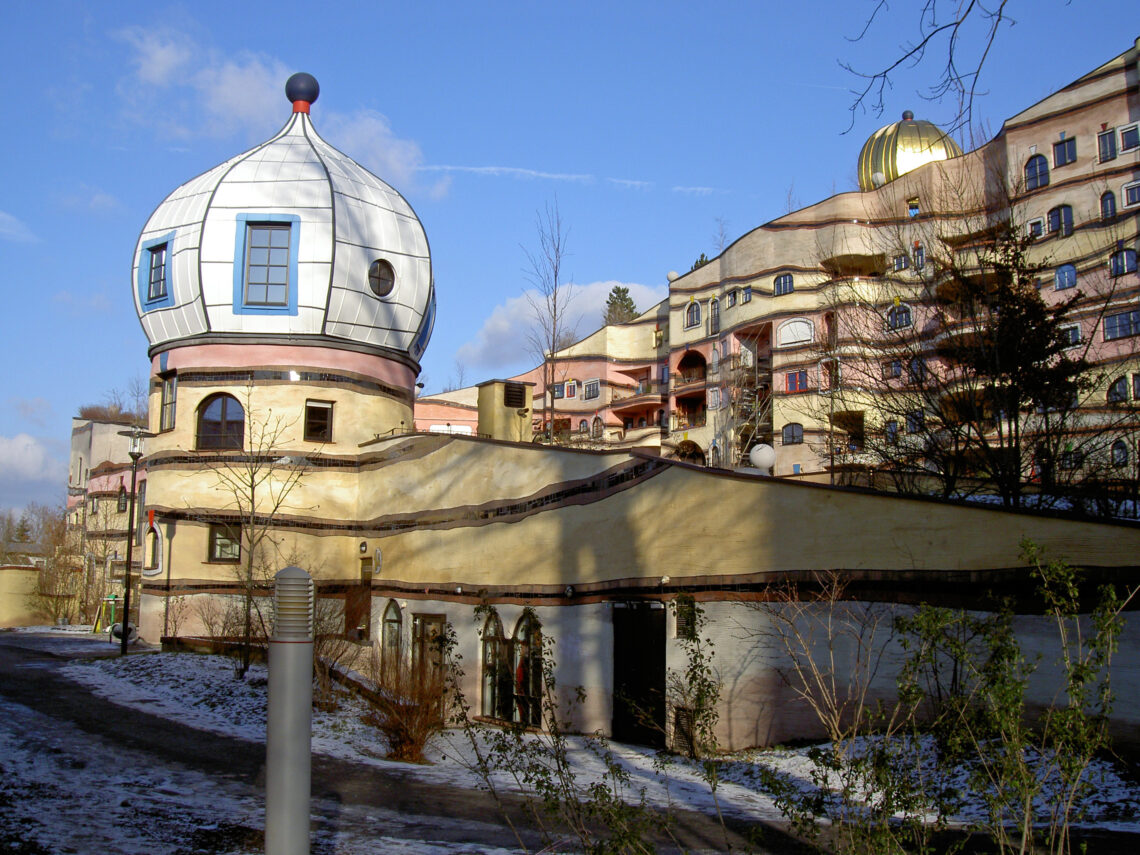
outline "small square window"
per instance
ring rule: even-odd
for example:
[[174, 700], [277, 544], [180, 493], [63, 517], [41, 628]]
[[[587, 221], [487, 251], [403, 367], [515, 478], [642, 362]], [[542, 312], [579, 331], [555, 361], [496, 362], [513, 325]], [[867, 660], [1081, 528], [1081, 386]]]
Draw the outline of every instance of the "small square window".
[[1120, 151], [1128, 151], [1140, 147], [1140, 125], [1135, 124], [1121, 129], [1120, 133], [1121, 137]]
[[1055, 290], [1064, 290], [1076, 287], [1077, 277], [1075, 265], [1066, 263], [1062, 265], [1055, 270], [1054, 281], [1054, 286]]
[[907, 211], [909, 217], [917, 217], [920, 212], [919, 197], [913, 197], [907, 200]]
[[751, 301], [752, 297], [752, 290], [751, 286], [746, 286], [742, 289], [741, 296], [741, 303], [747, 303]]
[[1077, 158], [1076, 149], [1076, 137], [1070, 137], [1053, 144], [1054, 164], [1055, 168], [1075, 162]]
[[785, 387], [787, 392], [805, 391], [807, 388], [807, 370], [799, 370], [785, 373]]
[[555, 400], [561, 399], [565, 397], [565, 383], [556, 383], [552, 385], [552, 395]]
[[1069, 348], [1081, 345], [1081, 328], [1078, 324], [1059, 328], [1059, 332], [1065, 343], [1065, 347]]
[[1044, 232], [1044, 218], [1036, 218], [1029, 221], [1026, 226], [1028, 237], [1035, 239], [1040, 238]]
[[1098, 143], [1099, 161], [1103, 163], [1117, 158], [1116, 131], [1114, 128], [1098, 134]]
[[333, 406], [332, 402], [313, 401], [306, 401], [304, 435], [305, 441], [318, 442], [330, 442], [332, 438], [332, 426]]
[[209, 546], [208, 561], [215, 562], [237, 563], [241, 560], [240, 527], [221, 524], [211, 524], [209, 530]]
[[1083, 455], [1078, 451], [1066, 450], [1060, 455], [1059, 464], [1061, 469], [1068, 470], [1078, 469], [1083, 461]]
[[167, 256], [168, 244], [162, 243], [149, 249], [149, 267], [147, 301], [161, 300], [167, 296]]
[[912, 434], [922, 432], [925, 428], [925, 420], [923, 411], [919, 410], [914, 410], [906, 414], [907, 432]]
[[583, 387], [583, 392], [582, 396], [583, 400], [590, 400], [597, 399], [600, 395], [600, 380], [589, 380], [584, 382]]
[[889, 380], [901, 377], [902, 373], [902, 361], [898, 359], [894, 359], [883, 363], [882, 370], [883, 379]]
[[905, 253], [894, 257], [893, 265], [896, 272], [904, 270], [909, 267], [909, 258]]
[[803, 441], [803, 428], [802, 424], [796, 423], [790, 423], [783, 426], [781, 434], [783, 445], [790, 445], [801, 444]]

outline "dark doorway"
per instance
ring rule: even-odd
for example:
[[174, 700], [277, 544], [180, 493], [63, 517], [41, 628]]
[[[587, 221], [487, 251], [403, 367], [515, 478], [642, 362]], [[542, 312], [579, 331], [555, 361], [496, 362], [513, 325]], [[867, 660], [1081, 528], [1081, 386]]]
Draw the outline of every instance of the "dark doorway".
[[655, 747], [665, 747], [665, 699], [666, 677], [665, 648], [665, 609], [660, 602], [614, 603], [612, 611], [614, 653], [614, 691], [612, 731], [614, 740]]
[[350, 639], [356, 641], [368, 641], [370, 637], [371, 613], [371, 596], [372, 558], [361, 559], [359, 584], [350, 587], [346, 595], [344, 615], [345, 619], [345, 635]]

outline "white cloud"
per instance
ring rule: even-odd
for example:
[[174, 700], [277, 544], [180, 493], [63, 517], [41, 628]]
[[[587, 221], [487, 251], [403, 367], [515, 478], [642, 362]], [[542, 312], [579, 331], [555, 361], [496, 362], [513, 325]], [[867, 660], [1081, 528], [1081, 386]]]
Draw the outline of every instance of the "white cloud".
[[279, 60], [243, 51], [236, 59], [221, 61], [214, 51], [206, 54], [205, 65], [195, 71], [191, 78], [192, 84], [197, 91], [203, 114], [210, 118], [205, 124], [205, 132], [215, 136], [227, 136], [234, 133], [260, 134], [283, 123], [288, 114], [285, 104], [284, 85], [291, 71]]
[[90, 211], [96, 213], [105, 213], [119, 209], [121, 205], [120, 201], [113, 195], [96, 187], [80, 184], [75, 191], [63, 197], [62, 201], [64, 206], [73, 209]]
[[[473, 338], [456, 351], [456, 360], [474, 369], [495, 369], [515, 366], [522, 362], [538, 362], [537, 356], [528, 349], [527, 333], [532, 327], [535, 316], [525, 292], [495, 307]], [[569, 304], [567, 316], [581, 338], [602, 327], [606, 300], [615, 285], [627, 287], [640, 312], [644, 312], [664, 299], [668, 292], [667, 285], [653, 286], [609, 280], [572, 286], [574, 296]], [[529, 291], [531, 295], [537, 297], [537, 292]]]
[[397, 137], [392, 131], [389, 121], [384, 115], [372, 110], [361, 110], [349, 115], [327, 114], [322, 119], [322, 134], [333, 144], [389, 183], [398, 188], [410, 186], [414, 182], [416, 172], [421, 169], [423, 154], [418, 144], [414, 141]]
[[606, 178], [608, 182], [623, 188], [638, 190], [651, 190], [654, 186], [653, 182], [639, 180], [612, 178]]
[[127, 27], [114, 35], [129, 44], [135, 51], [130, 63], [136, 68], [136, 74], [140, 81], [148, 85], [159, 86], [169, 85], [191, 61], [198, 50], [192, 39], [183, 34], [141, 27]]
[[672, 192], [690, 195], [703, 196], [707, 196], [717, 192], [722, 192], [710, 187], [700, 186], [673, 186]]
[[52, 407], [49, 401], [42, 397], [30, 398], [13, 398], [8, 400], [9, 406], [14, 406], [24, 420], [40, 427], [46, 427], [52, 416]]
[[15, 217], [0, 210], [0, 239], [16, 242], [36, 242], [39, 240], [24, 223]]
[[48, 450], [40, 440], [24, 432], [13, 437], [0, 436], [0, 482], [54, 483], [61, 491], [66, 487], [67, 463], [50, 456]]

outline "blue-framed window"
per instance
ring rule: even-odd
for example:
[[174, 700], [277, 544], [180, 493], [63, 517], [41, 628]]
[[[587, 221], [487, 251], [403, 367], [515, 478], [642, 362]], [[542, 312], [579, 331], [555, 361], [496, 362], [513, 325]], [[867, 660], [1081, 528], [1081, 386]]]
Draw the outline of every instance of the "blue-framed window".
[[1066, 204], [1055, 207], [1048, 212], [1048, 227], [1050, 234], [1059, 234], [1062, 236], [1068, 236], [1072, 234], [1073, 230], [1073, 215], [1071, 206]]
[[782, 431], [782, 444], [787, 445], [802, 444], [803, 440], [803, 428], [802, 424], [796, 423], [790, 423], [783, 426]]
[[297, 314], [298, 270], [298, 258], [300, 219], [297, 215], [271, 214], [238, 214], [235, 242], [233, 307], [235, 314]]
[[922, 432], [925, 428], [925, 419], [924, 412], [920, 409], [909, 411], [906, 415], [906, 424], [907, 432], [912, 434]]
[[911, 327], [913, 321], [910, 307], [904, 303], [899, 305], [891, 307], [887, 313], [887, 326], [889, 330], [894, 330]]
[[1054, 276], [1054, 286], [1055, 290], [1064, 290], [1075, 287], [1077, 278], [1077, 274], [1075, 266], [1069, 262], [1058, 267]]
[[1110, 255], [1110, 275], [1114, 277], [1120, 276], [1136, 271], [1137, 267], [1137, 255], [1135, 250], [1131, 249], [1121, 249]]
[[909, 266], [909, 257], [905, 254], [894, 256], [893, 265], [895, 272], [907, 269]]
[[1117, 158], [1116, 129], [1112, 128], [1098, 134], [1098, 143], [1099, 161], [1103, 163]]
[[1075, 162], [1077, 158], [1076, 143], [1076, 137], [1069, 137], [1053, 144], [1054, 163], [1055, 167], [1063, 166]]
[[1047, 160], [1043, 155], [1037, 154], [1029, 158], [1025, 166], [1025, 176], [1026, 190], [1033, 190], [1048, 186], [1049, 182], [1049, 168]]
[[913, 255], [914, 267], [914, 271], [923, 271], [925, 264], [925, 254], [924, 247], [920, 244], [914, 247]]
[[143, 242], [139, 259], [136, 286], [140, 304], [144, 312], [174, 305], [170, 276], [174, 232], [169, 233]]
[[1106, 220], [1114, 218], [1116, 214], [1116, 203], [1115, 196], [1111, 191], [1107, 191], [1101, 196], [1100, 203], [1101, 218]]
[[792, 274], [788, 273], [784, 273], [776, 276], [774, 282], [774, 295], [779, 296], [793, 292], [794, 288], [794, 279]]

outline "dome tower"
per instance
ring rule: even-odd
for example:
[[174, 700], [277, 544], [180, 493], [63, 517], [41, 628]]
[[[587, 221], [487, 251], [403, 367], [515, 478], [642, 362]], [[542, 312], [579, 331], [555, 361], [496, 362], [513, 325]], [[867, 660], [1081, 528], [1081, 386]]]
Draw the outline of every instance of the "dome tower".
[[915, 120], [910, 110], [904, 112], [900, 121], [885, 126], [874, 132], [864, 145], [858, 158], [858, 178], [861, 190], [868, 191], [883, 185], [927, 163], [963, 155], [961, 148], [937, 126], [927, 120]]

